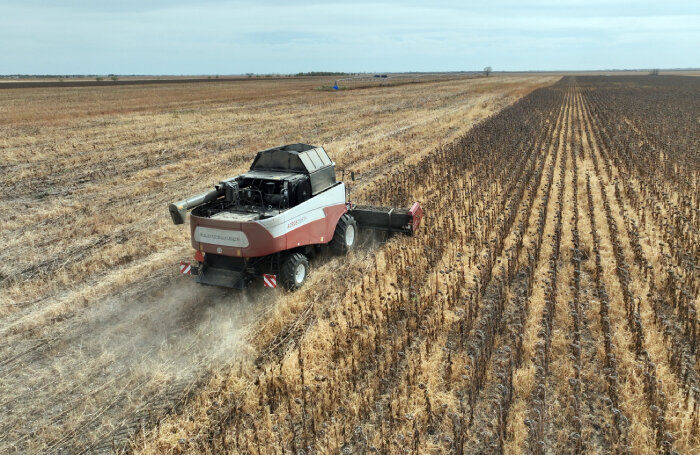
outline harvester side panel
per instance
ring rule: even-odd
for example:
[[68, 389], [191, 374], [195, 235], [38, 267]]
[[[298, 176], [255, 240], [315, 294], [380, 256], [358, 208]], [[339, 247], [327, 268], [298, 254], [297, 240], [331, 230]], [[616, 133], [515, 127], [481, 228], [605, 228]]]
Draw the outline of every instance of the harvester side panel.
[[235, 221], [203, 217], [192, 214], [190, 216], [192, 246], [200, 251], [228, 256], [247, 257], [259, 257], [305, 245], [328, 243], [331, 239], [338, 220], [347, 210], [345, 202], [345, 185], [339, 182], [333, 187], [313, 198], [276, 216], [260, 220], [250, 221]]

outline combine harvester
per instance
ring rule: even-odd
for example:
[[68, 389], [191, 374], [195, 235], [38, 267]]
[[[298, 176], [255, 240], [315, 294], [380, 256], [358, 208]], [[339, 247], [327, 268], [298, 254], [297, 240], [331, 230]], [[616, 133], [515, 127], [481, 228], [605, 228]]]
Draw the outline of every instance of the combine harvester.
[[335, 163], [331, 161], [324, 149], [305, 144], [291, 144], [258, 152], [249, 172], [221, 181], [212, 191], [169, 205], [169, 211], [175, 225], [184, 224], [187, 211], [191, 209], [190, 220], [191, 241], [197, 263], [181, 262], [180, 269], [182, 273], [196, 276], [197, 283], [242, 289], [259, 279], [268, 287], [277, 287], [278, 280], [287, 290], [295, 290], [302, 286], [308, 274], [309, 266], [308, 258], [329, 250], [339, 254], [344, 254], [356, 247], [360, 231], [376, 231], [412, 235], [418, 227], [424, 213], [417, 202], [409, 209], [356, 205], [347, 200], [346, 185], [341, 181], [336, 181]]

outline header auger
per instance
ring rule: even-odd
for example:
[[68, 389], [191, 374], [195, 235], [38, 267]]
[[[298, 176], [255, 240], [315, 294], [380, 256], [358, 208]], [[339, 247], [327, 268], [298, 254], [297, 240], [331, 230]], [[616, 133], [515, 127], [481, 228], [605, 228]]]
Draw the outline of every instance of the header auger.
[[424, 212], [417, 202], [409, 209], [356, 205], [348, 201], [345, 183], [336, 180], [335, 166], [323, 148], [305, 144], [289, 144], [258, 152], [248, 172], [219, 182], [213, 190], [170, 205], [169, 210], [174, 224], [184, 224], [187, 211], [191, 211], [190, 216], [191, 243], [195, 251], [195, 263], [181, 262], [181, 273], [195, 275], [197, 283], [243, 289], [259, 278], [267, 287], [276, 287], [278, 282], [290, 290], [299, 289], [308, 275], [308, 258], [328, 249], [338, 254], [344, 254], [356, 247], [360, 233], [366, 231], [379, 231], [412, 235], [419, 226]]

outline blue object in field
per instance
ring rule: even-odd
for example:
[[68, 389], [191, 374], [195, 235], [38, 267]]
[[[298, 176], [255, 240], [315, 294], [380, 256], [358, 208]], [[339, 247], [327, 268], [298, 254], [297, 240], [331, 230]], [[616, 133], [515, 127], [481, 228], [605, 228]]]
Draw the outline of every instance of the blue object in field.
[[337, 80], [334, 84], [333, 89], [337, 91], [338, 89], [339, 91], [339, 88], [337, 84]]

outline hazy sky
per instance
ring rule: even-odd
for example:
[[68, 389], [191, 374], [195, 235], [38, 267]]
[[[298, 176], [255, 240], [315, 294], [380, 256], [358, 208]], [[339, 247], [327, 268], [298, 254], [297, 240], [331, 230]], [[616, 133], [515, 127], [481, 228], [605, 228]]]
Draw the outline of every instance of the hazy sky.
[[194, 0], [0, 0], [0, 74], [28, 73], [39, 74], [201, 74], [288, 73], [304, 71], [335, 71], [362, 72], [478, 70], [490, 64], [495, 70], [570, 70], [583, 69], [700, 67], [700, 1], [653, 0], [617, 1], [586, 0], [412, 1], [357, 2], [345, 0], [304, 1]]

